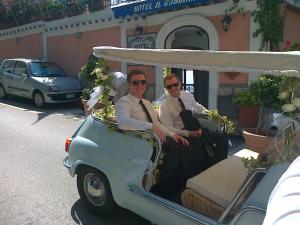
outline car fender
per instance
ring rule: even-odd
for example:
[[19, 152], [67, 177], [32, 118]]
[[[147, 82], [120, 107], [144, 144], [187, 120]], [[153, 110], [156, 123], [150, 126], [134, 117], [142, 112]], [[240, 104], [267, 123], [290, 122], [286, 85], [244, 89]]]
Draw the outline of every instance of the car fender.
[[151, 158], [153, 149], [151, 145], [147, 140], [134, 136], [110, 130], [102, 122], [95, 121], [89, 119], [82, 127], [75, 138], [73, 140], [70, 146], [68, 160], [71, 166], [70, 174], [74, 176], [78, 172], [77, 169], [84, 165], [95, 168], [105, 174], [109, 181], [115, 201], [122, 206], [122, 202], [127, 200], [129, 190], [128, 185], [134, 185], [141, 186], [144, 173], [151, 164]]

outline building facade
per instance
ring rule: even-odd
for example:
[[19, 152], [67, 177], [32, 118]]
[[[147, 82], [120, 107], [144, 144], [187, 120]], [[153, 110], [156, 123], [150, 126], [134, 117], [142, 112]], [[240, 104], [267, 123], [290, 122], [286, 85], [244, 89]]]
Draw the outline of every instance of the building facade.
[[[167, 48], [217, 50], [259, 51], [262, 37], [253, 35], [259, 27], [250, 14], [257, 9], [256, 1], [241, 0], [238, 7], [243, 10], [232, 10], [229, 14], [229, 10], [233, 5], [233, 1], [171, 0], [148, 0], [140, 2], [124, 3], [99, 11], [47, 22], [40, 21], [0, 31], [0, 59], [20, 57], [44, 59], [57, 62], [67, 73], [77, 76], [80, 69], [92, 53], [92, 48], [96, 46], [106, 46], [148, 48]], [[221, 113], [234, 118], [237, 113], [237, 108], [233, 105], [232, 96], [241, 89], [247, 87], [250, 81], [256, 78], [258, 74], [232, 73], [222, 73], [204, 71], [182, 70], [173, 71], [181, 75], [184, 87], [192, 92], [197, 100], [210, 109], [218, 108]], [[137, 68], [145, 70], [149, 86], [147, 97], [152, 100], [159, 98], [163, 92], [162, 75], [163, 68], [114, 62], [108, 62], [110, 70], [126, 72], [130, 69]], [[293, 7], [285, 7], [285, 17], [284, 40], [300, 41], [300, 16], [298, 4]]]

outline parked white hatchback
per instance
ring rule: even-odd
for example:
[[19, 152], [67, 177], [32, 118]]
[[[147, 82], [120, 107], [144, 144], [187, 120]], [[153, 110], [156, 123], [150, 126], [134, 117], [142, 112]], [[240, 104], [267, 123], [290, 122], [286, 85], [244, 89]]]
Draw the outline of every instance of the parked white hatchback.
[[82, 86], [79, 80], [65, 74], [65, 73], [55, 62], [46, 62], [33, 59], [23, 59], [7, 59], [2, 62], [0, 69], [0, 99], [5, 98], [7, 94], [15, 95], [27, 98], [33, 99], [35, 106], [42, 107], [46, 103], [62, 103], [79, 101], [82, 90]]

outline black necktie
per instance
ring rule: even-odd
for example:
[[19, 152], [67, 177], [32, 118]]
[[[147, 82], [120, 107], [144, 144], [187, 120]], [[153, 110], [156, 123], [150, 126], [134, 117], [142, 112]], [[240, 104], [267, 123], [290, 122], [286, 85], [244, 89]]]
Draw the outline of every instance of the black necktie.
[[153, 123], [153, 121], [148, 110], [141, 99], [140, 99], [139, 103], [142, 107], [146, 115], [148, 122]]
[[185, 106], [181, 98], [178, 98], [178, 100], [180, 104], [182, 110], [185, 110]]

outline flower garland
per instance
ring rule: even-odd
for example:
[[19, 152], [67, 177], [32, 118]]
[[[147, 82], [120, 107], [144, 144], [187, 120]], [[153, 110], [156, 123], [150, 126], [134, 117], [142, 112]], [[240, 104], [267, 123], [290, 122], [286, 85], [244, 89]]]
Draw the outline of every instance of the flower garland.
[[208, 113], [208, 118], [218, 123], [221, 127], [223, 132], [227, 134], [230, 134], [234, 132], [235, 128], [234, 129], [234, 124], [233, 122], [229, 120], [227, 116], [223, 116], [219, 115], [218, 110], [208, 110], [207, 115]]
[[278, 97], [281, 101], [282, 103], [282, 110], [285, 115], [292, 118], [296, 120], [299, 120], [300, 112], [300, 99], [297, 95], [297, 91], [299, 91], [300, 89], [300, 79], [295, 77], [284, 77], [284, 78], [281, 83], [280, 88], [280, 92]]
[[97, 62], [97, 63], [95, 68], [92, 73], [92, 74], [96, 76], [95, 84], [100, 87], [100, 96], [99, 100], [100, 108], [99, 110], [95, 112], [96, 116], [97, 116], [103, 120], [106, 125], [110, 124], [108, 122], [113, 120], [115, 116], [115, 108], [112, 102], [109, 98], [109, 96], [114, 94], [112, 90], [113, 83], [114, 77], [108, 73], [108, 67], [106, 66], [106, 62], [103, 58]]

